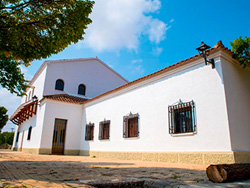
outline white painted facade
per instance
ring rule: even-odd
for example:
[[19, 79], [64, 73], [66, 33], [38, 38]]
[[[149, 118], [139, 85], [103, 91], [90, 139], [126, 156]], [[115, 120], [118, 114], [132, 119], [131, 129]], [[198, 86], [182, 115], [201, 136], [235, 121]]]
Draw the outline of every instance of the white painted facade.
[[[132, 86], [125, 89], [120, 93], [113, 93], [106, 97], [95, 100], [84, 105], [85, 110], [84, 115], [87, 123], [90, 122], [95, 124], [94, 141], [85, 141], [83, 136], [81, 141], [82, 145], [80, 150], [86, 150], [90, 148], [95, 151], [140, 151], [138, 152], [147, 151], [169, 152], [174, 151], [231, 151], [229, 130], [223, 79], [222, 76], [220, 58], [216, 58], [216, 69], [213, 69], [209, 66], [205, 66], [202, 60], [187, 66], [178, 68], [174, 70], [151, 80], [147, 80], [146, 83], [140, 83], [136, 86]], [[184, 134], [181, 136], [169, 135], [168, 106], [173, 104], [179, 101], [180, 98], [183, 102], [194, 101], [196, 106], [197, 133], [191, 134]], [[139, 131], [140, 133], [138, 138], [123, 138], [123, 117], [131, 112], [139, 114]], [[104, 118], [111, 121], [110, 128], [110, 140], [106, 141], [98, 140], [99, 124]], [[86, 127], [84, 121], [82, 127]], [[85, 135], [84, 128], [82, 134]]]
[[[31, 100], [33, 96], [37, 96], [38, 100], [42, 100], [45, 95], [63, 94], [67, 94], [83, 98], [91, 98], [122, 85], [128, 82], [122, 77], [97, 58], [89, 58], [87, 59], [64, 60], [54, 61], [48, 61], [44, 62], [30, 82], [30, 88], [26, 91], [27, 95], [22, 98], [22, 104], [23, 104]], [[24, 122], [16, 128], [13, 145], [14, 148], [29, 148], [31, 149], [36, 148], [51, 149], [52, 145], [52, 141], [55, 118], [64, 119], [68, 119], [67, 124], [65, 149], [78, 150], [80, 149], [79, 137], [81, 136], [79, 131], [82, 120], [82, 105], [58, 102], [51, 100], [45, 100], [40, 102], [37, 108], [37, 114]], [[64, 82], [64, 90], [62, 91], [55, 89], [55, 84], [57, 79], [62, 79]], [[86, 87], [86, 92], [85, 96], [78, 94], [78, 86], [83, 83]], [[27, 141], [28, 130], [31, 125], [32, 131], [31, 139]], [[17, 131], [19, 134], [18, 142], [16, 142]]]
[[[34, 93], [41, 101], [37, 110], [37, 115], [23, 123], [19, 127], [19, 143], [14, 142], [12, 147], [21, 148], [22, 133], [24, 134], [23, 148], [34, 148], [51, 149], [53, 136], [54, 124], [56, 118], [67, 120], [64, 150], [85, 151], [117, 152], [219, 152], [250, 151], [250, 81], [250, 67], [243, 69], [225, 48], [212, 49], [209, 58], [215, 59], [215, 70], [205, 64], [203, 59], [196, 56], [161, 71], [129, 83], [99, 60], [93, 59], [81, 61], [77, 60], [46, 62], [39, 70], [31, 82], [35, 88]], [[186, 102], [194, 101], [195, 107], [196, 131], [191, 133], [175, 134], [169, 134], [169, 117], [168, 106], [178, 103], [179, 100]], [[75, 104], [43, 98], [46, 95], [52, 95], [64, 93], [77, 96], [77, 88], [79, 84], [85, 84], [87, 92], [85, 98], [90, 99], [81, 104]], [[130, 113], [139, 115], [139, 136], [135, 138], [123, 138], [123, 117]], [[110, 138], [106, 140], [99, 140], [99, 123], [104, 120], [110, 120]], [[85, 141], [86, 127], [87, 123], [94, 123], [94, 139], [90, 141]], [[58, 78], [65, 82], [65, 91], [55, 91], [55, 82]], [[27, 130], [30, 125], [34, 126], [30, 142], [26, 140]]]

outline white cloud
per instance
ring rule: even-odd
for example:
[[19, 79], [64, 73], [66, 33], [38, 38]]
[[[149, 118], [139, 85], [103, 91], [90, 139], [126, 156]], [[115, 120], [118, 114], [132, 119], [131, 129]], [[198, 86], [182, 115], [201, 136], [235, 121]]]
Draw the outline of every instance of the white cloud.
[[135, 59], [137, 60], [132, 60], [132, 64], [141, 63], [144, 61], [141, 59]]
[[163, 48], [162, 48], [157, 47], [153, 49], [153, 54], [157, 56], [161, 54], [163, 50]]
[[168, 27], [166, 26], [168, 25], [163, 22], [157, 19], [153, 19], [150, 23], [149, 35], [149, 39], [150, 41], [155, 43], [158, 44], [163, 40], [165, 39], [165, 34], [167, 30], [168, 28], [169, 30], [170, 26]]
[[131, 74], [136, 75], [136, 78], [138, 78], [144, 75], [145, 70], [144, 69], [142, 65], [143, 60], [141, 59], [135, 59], [137, 60], [132, 60], [130, 66], [129, 64], [128, 68]]
[[22, 74], [23, 72], [24, 74], [24, 76], [26, 80], [31, 80], [33, 76], [33, 75], [28, 72], [28, 69], [23, 66], [20, 66]]
[[171, 23], [175, 21], [176, 20], [172, 19], [169, 21]]
[[141, 36], [147, 36], [151, 42], [158, 44], [165, 39], [166, 30], [168, 29], [167, 24], [157, 19], [153, 18], [150, 14], [159, 11], [161, 4], [160, 0], [96, 0], [91, 16], [90, 16], [93, 22], [86, 31], [85, 38], [83, 41], [79, 42], [77, 46], [80, 47], [90, 48], [99, 51], [118, 51], [124, 48], [131, 50], [137, 50], [140, 44], [139, 40]]

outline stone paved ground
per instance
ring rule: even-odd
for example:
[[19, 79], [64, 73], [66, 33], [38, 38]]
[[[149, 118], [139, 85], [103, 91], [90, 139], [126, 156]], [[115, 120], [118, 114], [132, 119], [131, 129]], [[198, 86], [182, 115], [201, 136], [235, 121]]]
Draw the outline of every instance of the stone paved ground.
[[37, 188], [46, 187], [59, 187], [63, 188], [72, 187], [84, 187], [83, 184], [78, 184], [87, 180], [122, 180], [127, 178], [130, 179], [149, 180], [154, 187], [180, 187], [184, 188], [189, 187], [242, 187], [250, 187], [250, 180], [238, 182], [221, 184], [215, 184], [209, 181], [205, 173], [206, 165], [176, 164], [135, 161], [112, 159], [93, 158], [80, 156], [66, 156], [44, 155], [37, 155], [18, 152], [14, 152], [7, 150], [0, 150], [0, 187], [11, 188], [18, 187], [29, 188], [33, 187]]

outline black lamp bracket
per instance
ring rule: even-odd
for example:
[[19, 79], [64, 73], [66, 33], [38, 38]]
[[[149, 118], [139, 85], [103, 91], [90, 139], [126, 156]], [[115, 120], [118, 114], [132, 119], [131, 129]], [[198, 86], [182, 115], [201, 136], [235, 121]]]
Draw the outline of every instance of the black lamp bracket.
[[212, 69], [216, 68], [215, 67], [215, 63], [214, 59], [209, 59], [211, 60], [206, 60], [206, 66], [209, 62], [212, 66]]

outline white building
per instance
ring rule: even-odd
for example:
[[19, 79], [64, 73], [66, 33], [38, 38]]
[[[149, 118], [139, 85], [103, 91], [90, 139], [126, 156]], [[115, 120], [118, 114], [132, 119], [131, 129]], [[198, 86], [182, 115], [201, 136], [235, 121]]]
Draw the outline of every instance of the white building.
[[210, 51], [210, 59], [215, 59], [215, 68], [204, 64], [204, 59], [197, 55], [156, 72], [129, 83], [97, 58], [54, 61], [47, 61], [39, 69], [30, 83], [31, 88], [27, 92], [27, 97], [24, 97], [21, 105], [10, 119], [18, 125], [13, 144], [14, 150], [21, 150], [27, 152], [45, 154], [88, 155], [92, 156], [139, 160], [205, 164], [216, 163], [250, 162], [250, 67], [242, 68], [238, 61], [232, 58], [233, 53], [219, 42]]

